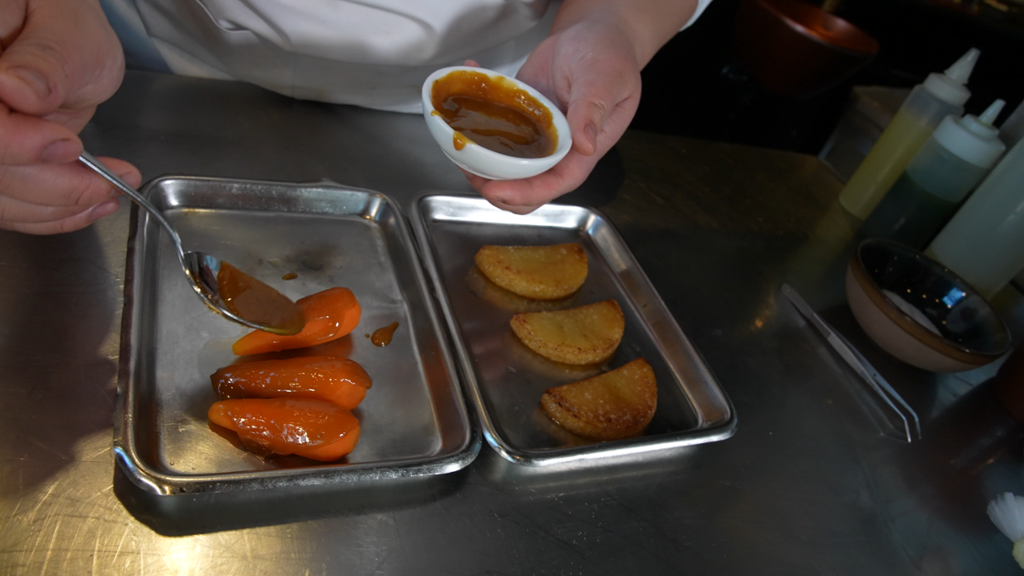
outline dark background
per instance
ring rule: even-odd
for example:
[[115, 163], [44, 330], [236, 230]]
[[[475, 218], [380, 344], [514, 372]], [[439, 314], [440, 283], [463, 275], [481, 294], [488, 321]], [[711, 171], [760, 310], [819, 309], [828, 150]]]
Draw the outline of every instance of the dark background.
[[648, 131], [817, 154], [839, 120], [853, 85], [872, 85], [909, 88], [923, 81], [929, 73], [943, 71], [973, 46], [982, 52], [968, 84], [972, 94], [965, 111], [977, 115], [997, 97], [1008, 101], [998, 122], [1002, 122], [1024, 97], [1024, 17], [1019, 9], [1002, 12], [983, 2], [971, 5], [934, 0], [843, 0], [834, 14], [861, 28], [880, 43], [880, 52], [870, 63], [841, 84], [808, 98], [796, 99], [777, 96], [761, 88], [735, 58], [733, 48], [738, 0], [714, 0], [697, 22], [670, 41], [643, 70], [643, 97], [631, 128]]

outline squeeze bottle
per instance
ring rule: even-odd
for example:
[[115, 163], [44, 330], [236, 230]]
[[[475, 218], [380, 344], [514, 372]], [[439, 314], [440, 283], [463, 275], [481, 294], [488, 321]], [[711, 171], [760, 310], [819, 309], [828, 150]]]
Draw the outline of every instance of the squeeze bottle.
[[944, 264], [971, 284], [986, 298], [990, 298], [1002, 289], [1017, 272], [1024, 268], [1024, 140], [1017, 142], [931, 243], [925, 253]]
[[925, 81], [914, 88], [873, 147], [849, 180], [839, 196], [840, 203], [846, 210], [859, 219], [865, 220], [884, 195], [888, 191], [941, 121], [949, 115], [963, 115], [963, 105], [971, 95], [965, 85], [981, 52], [973, 48], [943, 73], [931, 73]]
[[923, 249], [955, 212], [960, 203], [988, 172], [1005, 150], [1005, 145], [999, 137], [1000, 131], [992, 126], [1005, 104], [1004, 100], [995, 100], [980, 117], [969, 115], [957, 120], [954, 116], [947, 116], [924, 144], [903, 173], [867, 219], [861, 229], [866, 237], [890, 238], [919, 250]]
[[1024, 138], [1024, 102], [1021, 102], [1000, 127], [1000, 137], [1007, 146], [1011, 148], [1019, 141]]

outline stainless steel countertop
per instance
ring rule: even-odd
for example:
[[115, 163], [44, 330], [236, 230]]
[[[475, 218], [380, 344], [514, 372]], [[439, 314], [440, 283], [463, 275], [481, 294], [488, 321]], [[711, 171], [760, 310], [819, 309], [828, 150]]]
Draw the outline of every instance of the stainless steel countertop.
[[[226, 502], [196, 499], [173, 507], [134, 488], [114, 466], [111, 444], [129, 208], [83, 231], [47, 238], [0, 232], [0, 572], [16, 574], [678, 574], [1017, 574], [1009, 544], [984, 514], [987, 501], [1002, 491], [1024, 492], [1022, 432], [996, 400], [991, 381], [996, 365], [958, 375], [932, 375], [896, 362], [866, 339], [846, 306], [842, 285], [845, 262], [857, 238], [835, 200], [841, 185], [815, 157], [640, 133], [628, 133], [582, 188], [562, 201], [596, 207], [610, 217], [686, 334], [701, 352], [736, 407], [740, 428], [733, 438], [630, 464], [537, 473], [509, 466], [486, 446], [470, 468], [426, 483], [389, 485], [354, 495], [321, 494], [290, 503], [258, 498]], [[146, 179], [169, 174], [306, 182], [325, 179], [387, 193], [405, 206], [419, 190], [472, 191], [428, 135], [421, 118], [296, 101], [241, 84], [129, 72], [123, 87], [82, 134], [88, 149], [96, 155], [116, 155], [136, 163]], [[908, 445], [881, 433], [865, 389], [780, 294], [780, 284], [790, 282], [887, 377], [922, 417], [923, 440]], [[1022, 297], [1010, 289], [996, 301], [1020, 343], [1024, 325]]]

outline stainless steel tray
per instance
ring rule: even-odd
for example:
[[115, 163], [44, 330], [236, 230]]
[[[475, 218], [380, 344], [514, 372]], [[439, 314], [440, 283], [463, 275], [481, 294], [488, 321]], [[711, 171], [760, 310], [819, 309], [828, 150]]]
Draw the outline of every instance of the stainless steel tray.
[[[208, 375], [235, 360], [229, 345], [247, 330], [208, 312], [186, 282], [167, 237], [152, 219], [140, 214], [130, 239], [123, 320], [119, 404], [115, 427], [114, 453], [129, 478], [145, 491], [163, 494], [269, 489], [342, 488], [385, 479], [442, 474], [463, 468], [475, 458], [481, 444], [478, 433], [471, 424], [445, 335], [429, 292], [408, 228], [396, 205], [384, 195], [329, 184], [300, 185], [193, 178], [163, 178], [150, 183], [143, 192], [161, 208], [178, 231], [187, 249], [209, 252], [296, 298], [338, 285], [351, 288], [363, 306], [360, 324], [351, 335], [325, 346], [362, 364], [374, 380], [364, 402], [354, 411], [361, 423], [361, 438], [355, 450], [340, 463], [321, 465], [299, 458], [264, 459], [239, 449], [209, 429], [205, 412], [216, 399]], [[400, 325], [389, 347], [375, 347], [365, 335], [396, 320]], [[289, 282], [281, 277], [291, 271], [299, 276]]]
[[[523, 217], [496, 209], [481, 198], [424, 193], [414, 202], [411, 217], [423, 259], [447, 320], [462, 369], [467, 394], [474, 405], [488, 443], [505, 458], [516, 463], [541, 466], [643, 454], [728, 438], [735, 431], [736, 417], [732, 405], [693, 346], [684, 335], [617, 232], [604, 216], [592, 209], [549, 204]], [[503, 290], [484, 279], [475, 266], [473, 255], [484, 244], [511, 245], [538, 245], [580, 241], [587, 253], [590, 265], [587, 281], [574, 296], [553, 306], [564, 308], [615, 298], [622, 308], [627, 322], [624, 337], [608, 367], [614, 368], [641, 356], [650, 361], [658, 382], [658, 409], [644, 436], [613, 442], [588, 442], [569, 434], [551, 422], [539, 407], [540, 397], [547, 388], [590, 377], [599, 371], [558, 366], [526, 349], [513, 334], [507, 323], [515, 312], [549, 308], [549, 304], [528, 301]]]

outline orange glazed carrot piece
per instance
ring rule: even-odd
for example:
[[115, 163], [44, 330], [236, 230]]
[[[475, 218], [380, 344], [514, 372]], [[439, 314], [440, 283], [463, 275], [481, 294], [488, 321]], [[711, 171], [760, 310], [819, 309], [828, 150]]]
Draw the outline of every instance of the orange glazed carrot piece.
[[243, 444], [254, 444], [271, 452], [282, 455], [293, 454], [321, 461], [332, 461], [340, 459], [354, 449], [359, 437], [360, 430], [358, 421], [349, 410], [323, 400], [274, 398], [270, 399], [237, 399], [225, 400], [214, 403], [208, 411], [208, 417], [212, 423], [237, 433]]
[[306, 321], [304, 329], [298, 334], [287, 336], [256, 330], [240, 338], [232, 347], [233, 353], [239, 356], [257, 354], [311, 346], [331, 341], [349, 334], [358, 324], [361, 313], [361, 308], [353, 293], [348, 288], [334, 287], [298, 300], [296, 303], [302, 311]]
[[284, 359], [264, 360], [228, 366], [220, 369], [211, 375], [211, 383], [220, 400], [252, 397], [263, 398], [311, 398], [329, 401], [344, 408], [353, 409], [359, 405], [373, 381], [360, 364], [346, 358], [323, 356], [312, 356]]

